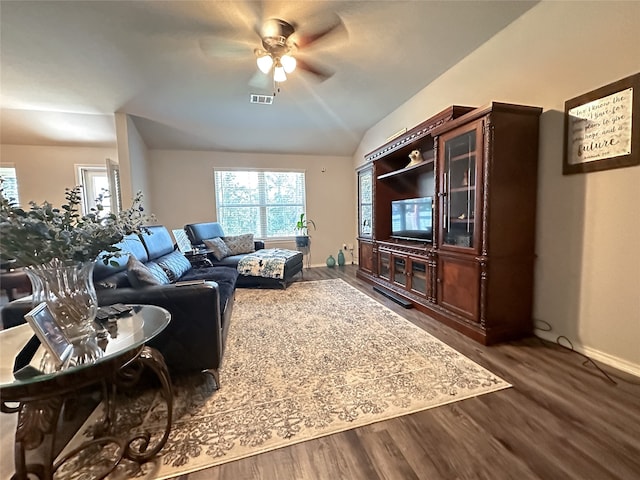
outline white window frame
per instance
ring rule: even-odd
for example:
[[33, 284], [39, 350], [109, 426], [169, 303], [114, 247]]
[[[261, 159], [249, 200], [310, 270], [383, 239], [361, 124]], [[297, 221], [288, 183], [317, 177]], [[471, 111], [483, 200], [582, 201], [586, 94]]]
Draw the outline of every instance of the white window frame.
[[[19, 185], [17, 173], [17, 169], [15, 168], [15, 164], [11, 163], [0, 163], [0, 169], [13, 169], [13, 176], [16, 180], [15, 191], [15, 196], [18, 197], [14, 199], [14, 203], [18, 206], [22, 205], [21, 204], [20, 199]], [[1, 170], [0, 172], [0, 176], [5, 176]], [[12, 196], [6, 198], [13, 198]]]
[[[300, 213], [306, 212], [306, 194], [307, 190], [306, 179], [306, 169], [268, 168], [252, 168], [230, 167], [214, 167], [214, 196], [215, 202], [216, 218], [219, 218], [219, 208], [216, 181], [216, 172], [226, 172], [230, 171], [241, 172], [264, 172], [300, 173], [304, 175], [303, 182], [303, 204], [300, 208]], [[262, 236], [256, 235], [255, 238], [261, 240], [276, 241], [286, 241], [294, 239], [296, 235], [295, 226], [296, 218], [291, 218], [291, 234], [284, 236]], [[260, 194], [261, 201], [258, 207], [260, 211], [260, 227], [263, 232], [267, 232], [266, 219], [266, 202], [264, 204], [265, 192], [261, 191]]]
[[81, 193], [83, 201], [82, 204], [82, 210], [85, 215], [89, 213], [91, 208], [94, 208], [96, 204], [95, 200], [101, 192], [96, 192], [94, 191], [92, 182], [90, 181], [92, 176], [103, 176], [109, 181], [107, 166], [91, 164], [84, 165], [82, 164], [76, 164], [76, 185], [80, 185], [83, 187]]

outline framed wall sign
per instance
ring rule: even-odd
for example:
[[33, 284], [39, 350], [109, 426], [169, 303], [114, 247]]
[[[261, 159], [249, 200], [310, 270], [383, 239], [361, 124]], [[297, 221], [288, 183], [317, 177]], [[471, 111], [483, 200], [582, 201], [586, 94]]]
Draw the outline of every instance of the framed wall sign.
[[569, 100], [565, 101], [564, 147], [563, 174], [583, 173], [636, 165], [640, 165], [640, 73], [638, 73]]

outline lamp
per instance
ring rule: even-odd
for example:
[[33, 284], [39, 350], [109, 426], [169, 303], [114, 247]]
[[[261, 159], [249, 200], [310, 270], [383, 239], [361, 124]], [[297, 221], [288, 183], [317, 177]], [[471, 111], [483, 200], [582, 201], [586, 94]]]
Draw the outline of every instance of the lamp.
[[288, 54], [284, 54], [280, 59], [283, 68], [286, 73], [292, 73], [295, 69], [297, 64], [296, 59], [292, 56]]
[[257, 57], [257, 65], [260, 70], [261, 71], [265, 74], [268, 74], [273, 64], [273, 59], [270, 54], [266, 53], [262, 56]]
[[280, 56], [275, 56], [274, 53], [256, 49], [257, 61], [256, 59], [257, 65], [260, 71], [265, 74], [269, 74], [273, 67], [273, 77], [274, 81], [279, 83], [287, 80], [286, 73], [292, 73], [296, 68], [297, 62], [295, 58], [288, 53]]
[[285, 69], [282, 65], [278, 59], [275, 64], [274, 73], [274, 81], [279, 83], [287, 80]]

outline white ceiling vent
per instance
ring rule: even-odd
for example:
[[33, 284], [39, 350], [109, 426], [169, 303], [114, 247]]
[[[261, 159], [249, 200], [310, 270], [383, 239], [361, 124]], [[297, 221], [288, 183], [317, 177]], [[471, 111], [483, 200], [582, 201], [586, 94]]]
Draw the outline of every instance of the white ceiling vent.
[[250, 94], [250, 103], [271, 105], [273, 103], [274, 97], [273, 95], [269, 95], [255, 94], [251, 93], [253, 94]]

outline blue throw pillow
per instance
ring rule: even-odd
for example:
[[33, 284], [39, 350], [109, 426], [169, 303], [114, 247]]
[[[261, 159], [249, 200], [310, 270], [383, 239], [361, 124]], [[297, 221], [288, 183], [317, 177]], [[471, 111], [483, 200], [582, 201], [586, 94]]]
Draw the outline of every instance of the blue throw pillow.
[[175, 251], [157, 259], [156, 261], [165, 272], [172, 282], [173, 281], [177, 280], [188, 271], [191, 269], [191, 262], [179, 251]]

